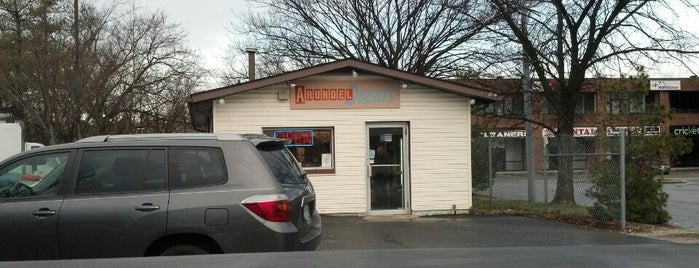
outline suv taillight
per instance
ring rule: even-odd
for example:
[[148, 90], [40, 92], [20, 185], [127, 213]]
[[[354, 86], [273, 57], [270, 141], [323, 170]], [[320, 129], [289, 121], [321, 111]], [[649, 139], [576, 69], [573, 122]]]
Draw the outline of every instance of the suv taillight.
[[241, 204], [256, 215], [265, 220], [273, 222], [286, 222], [291, 221], [291, 206], [286, 196], [284, 195], [258, 195], [245, 199]]

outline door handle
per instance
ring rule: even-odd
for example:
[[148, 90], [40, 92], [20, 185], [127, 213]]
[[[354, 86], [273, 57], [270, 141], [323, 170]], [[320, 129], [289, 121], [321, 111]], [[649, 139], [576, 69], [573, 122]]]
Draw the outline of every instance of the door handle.
[[32, 213], [32, 215], [39, 217], [44, 217], [51, 216], [56, 214], [56, 212], [55, 210], [51, 210], [47, 208], [42, 208], [38, 210], [37, 210]]
[[160, 209], [160, 206], [158, 205], [154, 205], [151, 203], [145, 203], [141, 205], [136, 207], [135, 209], [139, 211], [152, 211]]

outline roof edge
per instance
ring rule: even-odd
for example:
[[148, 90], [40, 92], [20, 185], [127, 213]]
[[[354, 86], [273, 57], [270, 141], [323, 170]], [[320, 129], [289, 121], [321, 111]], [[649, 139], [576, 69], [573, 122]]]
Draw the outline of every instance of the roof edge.
[[482, 101], [491, 102], [499, 100], [499, 97], [491, 92], [444, 80], [421, 75], [414, 74], [354, 59], [344, 59], [297, 70], [239, 84], [227, 86], [191, 94], [187, 99], [188, 102], [195, 103], [211, 100], [225, 96], [282, 83], [324, 73], [343, 68], [354, 68], [360, 71], [368, 72], [403, 81], [435, 89], [454, 94], [477, 99]]

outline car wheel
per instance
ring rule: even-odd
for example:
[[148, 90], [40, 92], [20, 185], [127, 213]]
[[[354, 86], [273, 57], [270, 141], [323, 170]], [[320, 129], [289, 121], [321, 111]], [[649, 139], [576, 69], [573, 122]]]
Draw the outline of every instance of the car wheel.
[[159, 255], [162, 256], [169, 256], [190, 255], [197, 255], [210, 254], [210, 252], [198, 246], [192, 245], [188, 245], [184, 244], [186, 245], [178, 245], [172, 246], [162, 251]]

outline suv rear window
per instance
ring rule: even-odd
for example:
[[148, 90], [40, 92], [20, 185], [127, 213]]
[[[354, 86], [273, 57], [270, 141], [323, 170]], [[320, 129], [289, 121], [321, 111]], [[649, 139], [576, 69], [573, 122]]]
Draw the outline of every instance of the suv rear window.
[[261, 147], [259, 150], [264, 160], [272, 171], [278, 182], [283, 183], [292, 184], [305, 183], [305, 177], [304, 175], [292, 154], [284, 147]]
[[220, 149], [210, 148], [171, 148], [168, 153], [169, 169], [169, 179], [171, 188], [187, 188], [208, 185], [220, 184], [226, 181], [225, 163]]

